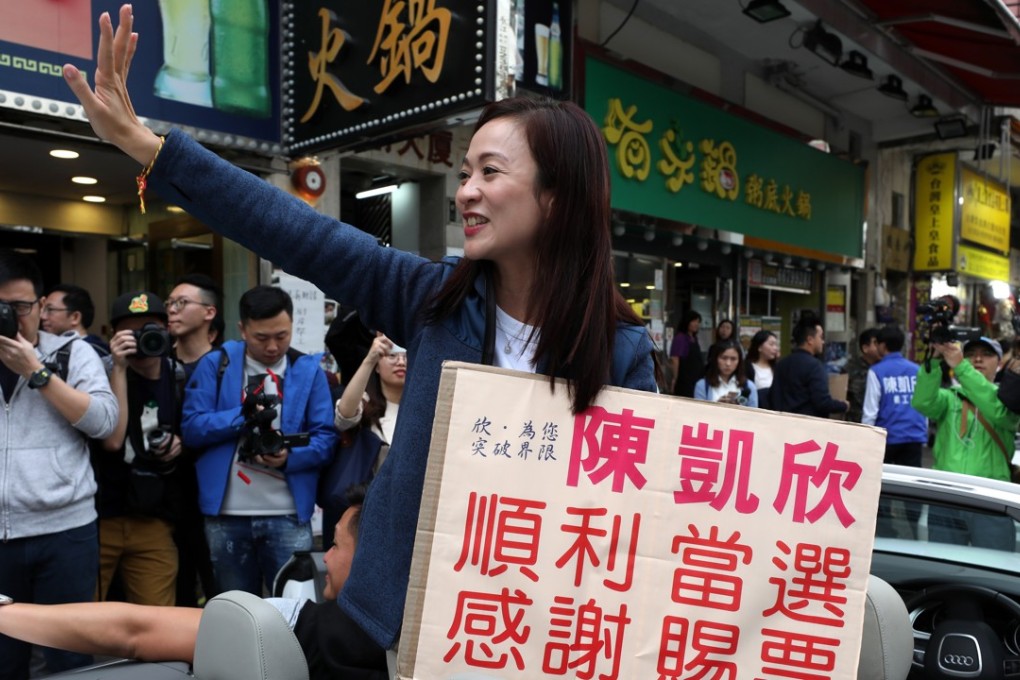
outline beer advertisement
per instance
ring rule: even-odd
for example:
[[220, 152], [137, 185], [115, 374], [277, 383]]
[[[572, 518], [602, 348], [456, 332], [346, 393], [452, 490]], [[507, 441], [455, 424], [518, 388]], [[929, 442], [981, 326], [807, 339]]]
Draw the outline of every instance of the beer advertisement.
[[[280, 1], [276, 0], [157, 0], [134, 3], [134, 30], [140, 35], [128, 81], [136, 113], [144, 118], [268, 142], [280, 141], [280, 37]], [[21, 0], [0, 0], [0, 91], [49, 101], [39, 112], [80, 119], [80, 107], [62, 77], [62, 64], [73, 63], [92, 82], [96, 68], [95, 51], [99, 39], [98, 18], [106, 11], [115, 19], [123, 0], [67, 0], [31, 4], [31, 9]]]

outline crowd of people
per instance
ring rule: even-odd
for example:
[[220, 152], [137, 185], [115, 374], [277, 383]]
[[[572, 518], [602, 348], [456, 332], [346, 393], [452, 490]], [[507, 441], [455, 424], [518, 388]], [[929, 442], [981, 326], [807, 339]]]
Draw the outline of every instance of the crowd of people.
[[[0, 340], [0, 388], [6, 415], [1, 456], [7, 471], [0, 483], [4, 539], [0, 544], [0, 592], [18, 602], [53, 603], [120, 601], [143, 606], [195, 607], [224, 590], [271, 593], [276, 575], [295, 552], [313, 549], [311, 518], [317, 501], [335, 511], [324, 527], [327, 548], [337, 536], [351, 502], [345, 489], [327, 491], [345, 496], [343, 507], [318, 498], [322, 479], [337, 456], [340, 431], [368, 430], [382, 442], [391, 440], [406, 370], [406, 352], [381, 335], [364, 353], [363, 368], [348, 378], [349, 387], [335, 400], [319, 355], [305, 355], [290, 347], [294, 308], [288, 294], [278, 287], [258, 286], [243, 293], [238, 304], [240, 341], [222, 342], [222, 294], [212, 278], [198, 273], [181, 277], [165, 299], [150, 291], [130, 291], [116, 297], [111, 305], [109, 342], [89, 332], [96, 313], [88, 290], [62, 283], [46, 291], [37, 262], [23, 253], [0, 249], [0, 300], [17, 321], [16, 333]], [[0, 679], [28, 677], [29, 645], [0, 634]], [[51, 672], [85, 664], [90, 658], [72, 651], [46, 649], [45, 660]], [[379, 451], [358, 479], [347, 475], [336, 484], [368, 481], [386, 455]]]
[[[292, 622], [314, 677], [376, 677], [399, 640], [442, 362], [453, 359], [543, 374], [552, 390], [564, 378], [572, 412], [587, 410], [607, 384], [653, 392], [666, 383], [645, 327], [613, 285], [608, 157], [598, 125], [576, 104], [521, 96], [490, 104], [481, 112], [460, 169], [456, 203], [463, 220], [464, 255], [435, 262], [376, 243], [375, 238], [327, 216], [206, 150], [178, 129], [158, 137], [135, 116], [125, 82], [137, 42], [130, 5], [123, 6], [116, 29], [108, 13], [101, 15], [97, 65], [91, 86], [70, 64], [63, 71], [96, 133], [144, 167], [139, 191], [150, 187], [212, 228], [357, 309], [367, 326], [378, 331], [343, 391], [332, 387], [317, 358], [290, 349], [293, 307], [285, 291], [258, 285], [239, 299], [241, 341], [222, 342], [222, 296], [208, 280], [183, 279], [164, 300], [150, 291], [127, 291], [112, 304], [110, 343], [87, 336], [91, 312], [71, 299], [82, 291], [60, 286], [46, 292], [32, 260], [14, 251], [0, 253], [0, 298], [16, 319], [17, 332], [0, 337], [0, 377], [6, 432], [0, 451], [6, 473], [0, 483], [0, 595], [0, 680], [27, 678], [29, 642], [64, 648], [45, 652], [50, 671], [80, 665], [91, 651], [188, 660], [194, 649], [195, 610], [183, 609], [174, 648], [116, 646], [124, 625], [160, 631], [152, 605], [181, 603], [228, 588], [263, 593], [292, 552], [311, 548], [310, 516], [316, 502], [334, 509], [323, 531], [332, 537], [327, 600], [321, 609], [292, 606]], [[689, 312], [682, 320], [670, 353], [670, 385], [677, 394], [809, 415], [844, 413], [850, 403], [830, 397], [824, 367], [816, 358], [824, 346], [823, 326], [805, 315], [793, 330], [794, 352], [779, 361], [775, 335], [758, 334], [747, 356], [735, 340], [735, 323], [722, 321], [706, 356], [697, 343], [700, 315]], [[935, 345], [959, 379], [960, 388], [926, 383], [929, 368], [901, 384], [897, 338], [888, 336], [882, 360], [867, 377], [861, 417], [904, 418], [905, 393], [886, 389], [910, 386], [910, 405], [934, 420], [960, 418], [977, 423], [964, 434], [976, 442], [1018, 424], [984, 384], [982, 352], [998, 344]], [[339, 503], [337, 486], [353, 477], [374, 476], [364, 501]], [[115, 586], [129, 606], [73, 605], [71, 610], [26, 604], [82, 603], [108, 597]], [[936, 461], [952, 460], [953, 443], [936, 443]], [[352, 472], [353, 448], [371, 475]], [[56, 319], [69, 311], [75, 323], [62, 330]], [[963, 408], [954, 391], [965, 391], [974, 408]], [[999, 459], [987, 459], [988, 470], [1000, 475]]]

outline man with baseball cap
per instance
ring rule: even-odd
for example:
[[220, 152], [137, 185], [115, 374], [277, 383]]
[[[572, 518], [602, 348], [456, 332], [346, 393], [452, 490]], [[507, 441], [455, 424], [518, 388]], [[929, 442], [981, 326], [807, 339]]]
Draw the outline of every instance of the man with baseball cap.
[[[934, 465], [937, 469], [1009, 481], [1011, 477], [1012, 442], [1020, 417], [1007, 409], [997, 397], [998, 385], [993, 381], [1003, 354], [1000, 343], [986, 336], [967, 341], [961, 349], [959, 343], [932, 343], [933, 358], [941, 357], [952, 370], [958, 384], [948, 388], [941, 388], [941, 367], [936, 363], [927, 360], [918, 372], [912, 406], [937, 424], [937, 433], [933, 450]], [[930, 540], [1014, 551], [1015, 533], [1012, 520], [978, 516], [971, 513], [964, 517], [951, 510], [931, 506], [928, 519]]]
[[126, 599], [136, 604], [174, 605], [178, 557], [172, 534], [177, 511], [176, 486], [172, 473], [181, 450], [176, 421], [177, 408], [175, 371], [169, 358], [171, 340], [166, 328], [167, 314], [163, 302], [151, 292], [137, 291], [121, 295], [114, 300], [111, 311], [111, 322], [114, 332], [110, 345], [113, 364], [109, 382], [121, 409], [113, 434], [104, 439], [96, 467], [99, 489], [97, 506], [100, 518], [100, 567], [99, 600], [105, 598], [114, 573], [120, 571]]

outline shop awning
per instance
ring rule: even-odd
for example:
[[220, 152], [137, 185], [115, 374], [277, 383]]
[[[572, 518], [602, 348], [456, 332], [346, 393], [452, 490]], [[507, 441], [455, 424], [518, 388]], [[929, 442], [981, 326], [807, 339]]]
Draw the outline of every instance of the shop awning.
[[988, 104], [1020, 108], [1020, 0], [858, 0], [874, 14], [873, 23], [886, 28], [906, 43], [908, 49], [937, 68], [946, 71]]

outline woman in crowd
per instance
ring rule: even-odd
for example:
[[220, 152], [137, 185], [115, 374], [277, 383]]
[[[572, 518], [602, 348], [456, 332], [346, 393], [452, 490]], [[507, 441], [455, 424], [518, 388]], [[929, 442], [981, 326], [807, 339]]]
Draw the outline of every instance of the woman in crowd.
[[363, 361], [346, 386], [342, 395], [335, 403], [335, 427], [342, 432], [360, 425], [369, 428], [383, 442], [373, 469], [376, 473], [385, 459], [393, 436], [407, 371], [407, 354], [405, 349], [396, 345], [382, 333], [378, 333]]
[[715, 334], [714, 343], [720, 343], [734, 341], [735, 326], [733, 321], [729, 319], [722, 319], [717, 325], [715, 329]]
[[778, 359], [780, 350], [777, 337], [773, 332], [765, 330], [759, 330], [752, 338], [746, 357], [746, 371], [748, 379], [752, 380], [758, 393], [759, 406], [769, 408], [768, 396], [773, 380], [773, 370]]
[[714, 344], [709, 353], [709, 360], [705, 375], [695, 386], [694, 397], [700, 400], [745, 405], [751, 407], [758, 407], [757, 391], [752, 381], [748, 380], [744, 372], [744, 360], [738, 344], [734, 342], [723, 342]]
[[676, 328], [670, 351], [671, 374], [673, 378], [673, 394], [678, 396], [693, 397], [695, 383], [704, 376], [705, 364], [697, 336], [702, 319], [701, 314], [694, 310], [688, 310], [682, 317]]
[[121, 148], [145, 168], [139, 185], [149, 182], [165, 200], [181, 206], [206, 225], [311, 282], [331, 297], [355, 305], [366, 323], [408, 349], [409, 371], [400, 418], [393, 434], [391, 453], [375, 478], [363, 509], [359, 549], [339, 601], [342, 609], [382, 647], [394, 646], [401, 624], [442, 363], [446, 359], [486, 363], [547, 374], [551, 390], [557, 377], [566, 379], [573, 413], [585, 411], [606, 384], [650, 391], [657, 389], [652, 343], [640, 320], [614, 288], [611, 246], [608, 158], [599, 127], [574, 103], [528, 98], [507, 99], [487, 106], [479, 118], [460, 169], [456, 202], [463, 219], [464, 257], [434, 262], [394, 248], [380, 247], [373, 236], [318, 213], [298, 199], [219, 158], [177, 130], [159, 138], [135, 117], [125, 83], [138, 38], [132, 31], [131, 7], [122, 6], [115, 34], [109, 14], [102, 14], [94, 91], [75, 67], [65, 64], [64, 77], [82, 104], [97, 135]]

